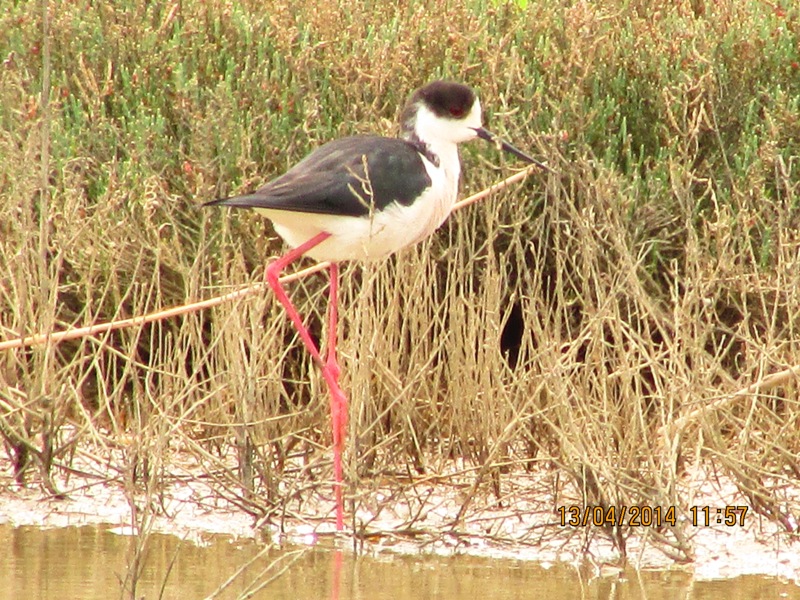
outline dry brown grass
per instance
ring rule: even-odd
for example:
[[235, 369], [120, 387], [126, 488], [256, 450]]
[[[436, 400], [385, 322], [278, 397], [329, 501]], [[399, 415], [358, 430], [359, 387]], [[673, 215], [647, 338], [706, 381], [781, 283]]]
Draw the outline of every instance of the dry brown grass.
[[[434, 238], [377, 266], [348, 266], [343, 273], [343, 378], [351, 399], [349, 466], [350, 495], [356, 500], [379, 477], [435, 473], [456, 456], [476, 466], [473, 488], [501, 489], [505, 472], [535, 464], [558, 470], [584, 488], [586, 504], [688, 506], [677, 485], [688, 465], [707, 464], [735, 480], [754, 509], [792, 530], [800, 443], [797, 380], [746, 394], [735, 393], [770, 374], [800, 363], [800, 282], [798, 168], [797, 8], [774, 13], [761, 3], [727, 2], [637, 11], [636, 5], [531, 3], [528, 9], [462, 4], [433, 15], [387, 5], [377, 12], [328, 4], [306, 13], [276, 3], [266, 15], [260, 8], [213, 2], [175, 10], [74, 6], [51, 15], [52, 84], [43, 92], [41, 17], [20, 7], [0, 22], [0, 30], [16, 32], [0, 80], [3, 125], [0, 140], [0, 331], [4, 338], [139, 315], [260, 279], [264, 261], [281, 246], [259, 218], [200, 211], [199, 201], [255, 185], [283, 169], [319, 141], [360, 130], [392, 131], [395, 108], [414, 85], [443, 74], [478, 84], [498, 130], [544, 157], [554, 169], [455, 215]], [[129, 447], [120, 477], [156, 492], [174, 447], [187, 448], [205, 462], [220, 492], [257, 516], [279, 514], [288, 503], [323, 489], [330, 476], [327, 406], [316, 375], [273, 299], [263, 295], [166, 322], [43, 347], [0, 353], [0, 432], [17, 481], [38, 477], [53, 493], [52, 470], [68, 468], [77, 446]], [[492, 149], [466, 149], [466, 190], [480, 189], [500, 178]], [[324, 280], [311, 278], [292, 285], [291, 294], [321, 337]], [[219, 459], [235, 450], [238, 472]]]

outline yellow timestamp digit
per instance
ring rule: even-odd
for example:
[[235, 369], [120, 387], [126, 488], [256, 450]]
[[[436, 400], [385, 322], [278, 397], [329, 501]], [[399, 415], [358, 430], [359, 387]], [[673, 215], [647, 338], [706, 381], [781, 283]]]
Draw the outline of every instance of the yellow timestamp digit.
[[692, 526], [703, 526], [708, 527], [712, 525], [724, 525], [729, 527], [745, 525], [745, 518], [749, 507], [745, 505], [718, 507], [705, 506], [694, 506], [690, 507]]
[[[575, 505], [570, 506], [559, 506], [558, 511], [560, 514], [560, 523], [562, 527], [568, 525], [574, 527], [580, 525], [580, 508]], [[567, 519], [567, 513], [571, 516]]]
[[726, 506], [724, 514], [725, 514], [724, 523], [727, 526], [732, 527], [737, 525], [737, 516], [738, 518], [738, 525], [743, 528], [745, 521], [745, 516], [749, 506], [743, 505], [741, 506]]

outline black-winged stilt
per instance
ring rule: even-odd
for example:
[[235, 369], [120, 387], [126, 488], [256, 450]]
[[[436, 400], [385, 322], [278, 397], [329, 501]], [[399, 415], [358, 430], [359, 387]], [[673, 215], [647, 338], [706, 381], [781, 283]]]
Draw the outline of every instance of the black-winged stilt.
[[[401, 115], [401, 137], [358, 136], [343, 138], [323, 145], [282, 175], [250, 194], [212, 201], [204, 204], [255, 209], [273, 222], [275, 230], [293, 249], [266, 267], [266, 279], [296, 328], [302, 341], [316, 362], [329, 389], [333, 440], [337, 530], [343, 529], [342, 474], [342, 455], [347, 416], [347, 398], [338, 384], [340, 370], [336, 355], [338, 272], [337, 262], [348, 260], [373, 260], [385, 257], [430, 235], [446, 220], [457, 198], [460, 167], [457, 145], [478, 137], [496, 143], [501, 148], [526, 161], [545, 166], [483, 128], [480, 102], [471, 88], [455, 82], [435, 81], [418, 89], [412, 94]], [[327, 355], [325, 360], [279, 282], [280, 272], [303, 254], [319, 261], [330, 261], [329, 320]]]

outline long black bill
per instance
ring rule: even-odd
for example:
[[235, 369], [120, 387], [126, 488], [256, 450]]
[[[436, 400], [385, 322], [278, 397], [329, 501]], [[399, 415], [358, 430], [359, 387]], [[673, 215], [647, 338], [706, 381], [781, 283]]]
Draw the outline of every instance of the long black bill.
[[552, 170], [546, 165], [523, 152], [512, 145], [508, 142], [484, 128], [480, 127], [475, 129], [478, 137], [487, 141], [495, 145], [499, 148], [514, 155], [523, 160], [529, 163], [534, 164], [547, 171], [552, 172]]

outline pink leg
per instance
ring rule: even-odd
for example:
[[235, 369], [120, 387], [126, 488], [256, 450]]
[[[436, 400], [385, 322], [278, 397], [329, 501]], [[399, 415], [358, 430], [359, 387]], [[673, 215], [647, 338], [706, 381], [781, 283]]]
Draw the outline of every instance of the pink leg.
[[338, 382], [340, 370], [337, 360], [336, 355], [338, 312], [338, 284], [339, 272], [337, 263], [332, 263], [329, 268], [330, 283], [329, 294], [328, 317], [328, 348], [326, 364], [332, 371]]
[[336, 485], [337, 520], [337, 529], [341, 530], [343, 526], [343, 510], [342, 487], [343, 477], [342, 456], [346, 434], [347, 412], [347, 399], [338, 383], [340, 368], [338, 363], [336, 350], [338, 321], [338, 265], [332, 263], [329, 269], [330, 274], [328, 343], [326, 367], [333, 382], [329, 382], [330, 398], [330, 405], [333, 435], [334, 469]]
[[329, 389], [331, 400], [330, 408], [333, 433], [334, 467], [336, 503], [336, 527], [340, 532], [343, 528], [343, 503], [342, 484], [343, 480], [342, 453], [346, 421], [347, 399], [338, 384], [339, 367], [335, 357], [337, 310], [338, 278], [338, 267], [333, 263], [330, 268], [331, 280], [329, 311], [329, 334], [330, 338], [327, 361], [323, 362], [319, 350], [297, 311], [286, 294], [279, 280], [281, 273], [285, 267], [309, 250], [330, 237], [330, 233], [322, 232], [267, 266], [265, 275], [268, 283], [287, 313], [307, 349], [320, 369]]

